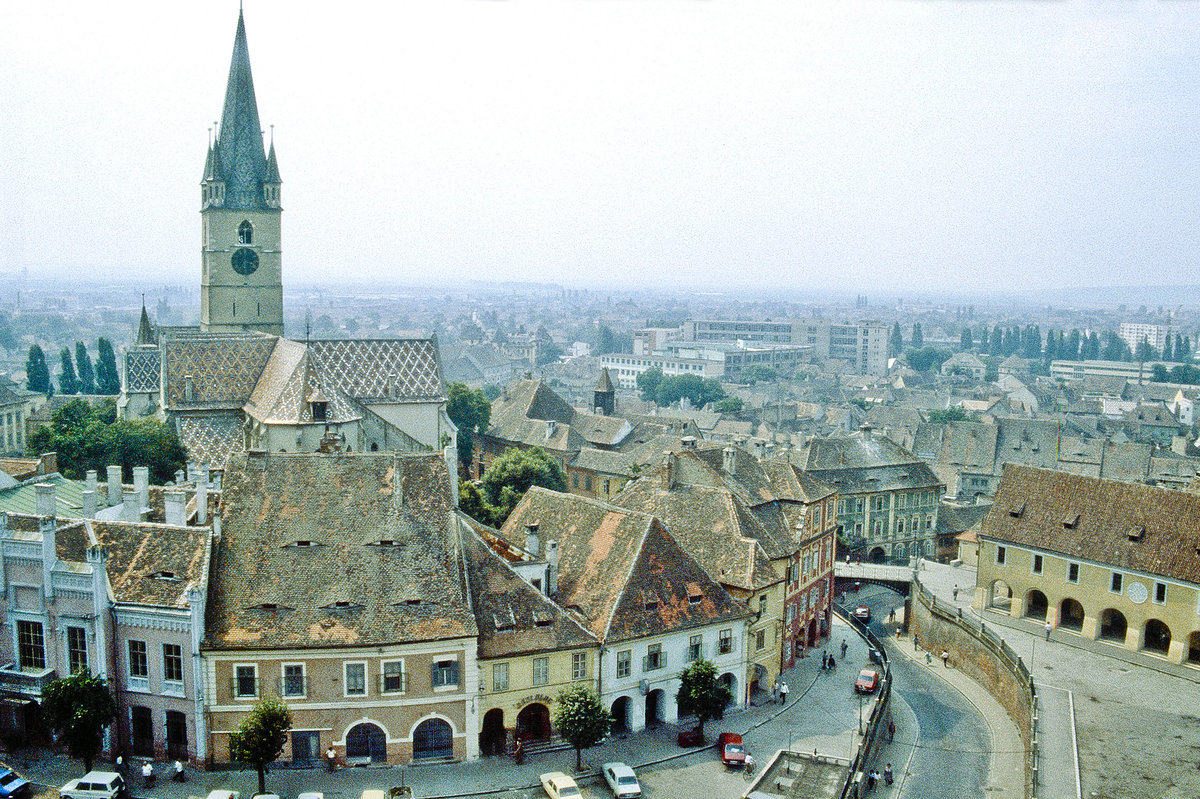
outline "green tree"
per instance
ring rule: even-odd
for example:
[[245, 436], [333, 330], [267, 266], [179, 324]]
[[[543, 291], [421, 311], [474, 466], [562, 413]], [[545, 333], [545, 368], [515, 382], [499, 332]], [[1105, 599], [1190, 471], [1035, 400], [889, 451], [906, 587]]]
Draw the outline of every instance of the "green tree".
[[466, 469], [473, 460], [473, 445], [476, 432], [482, 433], [486, 431], [490, 420], [491, 404], [481, 390], [473, 390], [461, 382], [452, 382], [447, 387], [447, 414], [458, 429], [457, 448], [460, 468]]
[[1165, 365], [1161, 364], [1154, 364], [1152, 367], [1151, 377], [1150, 378], [1152, 382], [1157, 382], [1164, 383], [1169, 381], [1169, 374]]
[[269, 697], [259, 700], [230, 737], [230, 756], [232, 760], [256, 768], [258, 775], [258, 794], [266, 794], [265, 774], [267, 766], [275, 761], [282, 752], [292, 725], [291, 709], [279, 698]]
[[711, 662], [701, 658], [688, 665], [680, 675], [681, 685], [677, 697], [680, 715], [695, 715], [697, 719], [696, 731], [700, 733], [702, 743], [704, 736], [704, 725], [710, 719], [723, 719], [724, 709], [734, 700], [729, 687], [718, 679], [716, 668]]
[[907, 359], [910, 367], [916, 371], [936, 371], [940, 369], [942, 364], [952, 356], [948, 350], [931, 346], [918, 349], [910, 349], [907, 353]]
[[27, 382], [28, 390], [42, 394], [50, 395], [53, 390], [49, 371], [44, 352], [39, 345], [35, 344], [30, 346], [26, 364]]
[[116, 719], [117, 705], [104, 679], [93, 675], [85, 668], [66, 677], [53, 680], [43, 690], [41, 708], [42, 716], [48, 725], [66, 745], [71, 756], [83, 760], [85, 773], [92, 770], [93, 761], [102, 746], [104, 729]]
[[969, 421], [971, 417], [967, 411], [960, 405], [956, 405], [945, 409], [939, 409], [933, 410], [928, 413], [928, 422], [936, 424], [941, 424], [954, 421]]
[[641, 393], [641, 398], [645, 401], [652, 402], [656, 401], [656, 397], [659, 386], [664, 379], [664, 373], [660, 367], [656, 366], [649, 368], [637, 375], [636, 380], [637, 386]]
[[1107, 331], [1105, 335], [1105, 343], [1100, 357], [1105, 360], [1116, 361], [1123, 361], [1130, 360], [1132, 354], [1126, 342], [1122, 339], [1114, 331]]
[[[535, 485], [561, 492], [567, 492], [566, 477], [559, 463], [540, 448], [525, 449], [510, 447], [501, 456], [494, 460], [476, 486], [469, 483], [478, 492], [478, 502], [474, 496], [467, 497], [467, 506], [462, 509], [477, 520], [496, 527], [501, 526], [529, 488]], [[472, 489], [460, 488], [460, 504], [464, 497], [462, 491], [470, 493]], [[472, 513], [469, 507], [475, 509], [477, 513]]]
[[993, 328], [989, 345], [989, 352], [993, 355], [1004, 355], [1004, 332], [998, 323]]
[[778, 372], [775, 368], [761, 364], [753, 364], [743, 370], [743, 379], [741, 382], [752, 384], [760, 382], [773, 382], [778, 379]]
[[111, 343], [108, 339], [101, 337], [98, 341], [98, 355], [95, 370], [96, 394], [113, 395], [120, 393], [120, 380], [117, 368], [115, 354]]
[[741, 398], [736, 396], [730, 396], [720, 400], [714, 404], [714, 410], [718, 413], [739, 413], [743, 408], [743, 402]]
[[603, 741], [611, 731], [613, 720], [608, 709], [593, 690], [583, 683], [577, 683], [560, 692], [553, 716], [553, 723], [559, 734], [572, 745], [576, 753], [576, 771], [580, 771], [582, 750], [596, 745]]
[[75, 358], [80, 386], [80, 393], [90, 395], [95, 393], [95, 375], [92, 363], [84, 343], [80, 341], [75, 344]]
[[960, 342], [962, 350], [969, 351], [973, 349], [974, 345], [972, 330], [969, 326], [962, 328], [960, 338]]
[[890, 357], [897, 357], [904, 351], [904, 343], [902, 331], [899, 321], [894, 323], [889, 339], [888, 348]]
[[1135, 360], [1140, 363], [1156, 359], [1157, 354], [1155, 349], [1149, 342], [1147, 337], [1143, 336], [1138, 343], [1134, 357]]
[[1172, 336], [1169, 333], [1165, 338], [1164, 348], [1161, 357], [1163, 361], [1174, 361], [1173, 342]]
[[70, 349], [65, 347], [60, 351], [61, 372], [59, 376], [59, 393], [66, 395], [74, 395], [79, 393], [79, 381], [76, 375]]
[[34, 455], [50, 451], [57, 452], [59, 471], [73, 479], [83, 479], [90, 468], [102, 472], [108, 464], [121, 464], [126, 480], [132, 479], [133, 466], [144, 465], [149, 467], [152, 480], [160, 484], [172, 480], [176, 471], [186, 466], [186, 452], [172, 426], [155, 420], [117, 420], [115, 403], [108, 399], [94, 406], [84, 399], [74, 399], [55, 412], [49, 426], [40, 426], [29, 438], [27, 450]]
[[913, 323], [911, 345], [914, 349], [919, 349], [924, 346], [923, 333], [921, 326], [919, 322]]
[[18, 341], [12, 329], [9, 316], [6, 313], [0, 316], [0, 347], [7, 351], [15, 350], [18, 346]]

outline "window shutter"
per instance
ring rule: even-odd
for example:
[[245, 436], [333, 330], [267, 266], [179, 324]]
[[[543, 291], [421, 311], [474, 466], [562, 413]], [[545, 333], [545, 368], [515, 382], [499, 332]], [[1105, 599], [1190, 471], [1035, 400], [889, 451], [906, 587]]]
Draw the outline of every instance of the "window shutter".
[[438, 667], [436, 662], [431, 665], [431, 685], [435, 686], [439, 685], [438, 678]]
[[449, 684], [455, 685], [459, 684], [459, 664], [457, 661], [453, 661], [451, 667]]

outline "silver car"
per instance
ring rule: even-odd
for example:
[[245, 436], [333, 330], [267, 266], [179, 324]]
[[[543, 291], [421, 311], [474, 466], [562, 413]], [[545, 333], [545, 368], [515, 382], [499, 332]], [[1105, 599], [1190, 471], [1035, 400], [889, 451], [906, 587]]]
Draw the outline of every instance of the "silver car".
[[622, 762], [607, 762], [602, 765], [602, 775], [617, 799], [627, 799], [637, 797], [641, 797], [642, 793], [634, 770]]

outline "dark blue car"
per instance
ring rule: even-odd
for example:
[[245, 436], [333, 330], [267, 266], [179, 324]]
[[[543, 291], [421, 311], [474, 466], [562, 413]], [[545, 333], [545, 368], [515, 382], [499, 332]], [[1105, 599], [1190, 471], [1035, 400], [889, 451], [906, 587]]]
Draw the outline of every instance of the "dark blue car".
[[23, 795], [29, 791], [29, 785], [28, 781], [6, 766], [0, 766], [0, 799], [4, 799]]

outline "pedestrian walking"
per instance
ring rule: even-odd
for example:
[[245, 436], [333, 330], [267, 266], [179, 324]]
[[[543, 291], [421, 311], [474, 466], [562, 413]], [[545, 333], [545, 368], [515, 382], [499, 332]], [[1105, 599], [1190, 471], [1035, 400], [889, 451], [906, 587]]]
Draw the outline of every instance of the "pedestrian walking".
[[883, 773], [884, 782], [889, 786], [893, 785], [894, 779], [893, 768], [891, 763], [887, 763]]
[[786, 701], [789, 689], [786, 683], [781, 681], [779, 687], [780, 696], [781, 700], [781, 704], [786, 704]]
[[942, 650], [941, 657], [943, 661], [944, 667], [948, 668], [948, 664], [949, 652], [946, 650]]
[[919, 648], [919, 642], [918, 635], [914, 633], [913, 638], [914, 652]]
[[876, 770], [871, 770], [867, 776], [867, 786], [869, 792], [874, 789], [877, 781]]
[[333, 772], [336, 767], [336, 751], [332, 745], [332, 744], [325, 750], [325, 758], [328, 772]]
[[142, 767], [141, 771], [144, 782], [145, 788], [153, 788], [156, 780], [155, 774], [151, 762], [147, 761]]
[[889, 719], [888, 726], [887, 725], [888, 737], [889, 743], [894, 740], [895, 730], [896, 728], [893, 720]]
[[895, 620], [895, 608], [892, 608], [889, 612], [888, 623], [893, 623]]
[[516, 738], [513, 752], [514, 762], [518, 765], [522, 765], [524, 757], [524, 748], [522, 740], [518, 737]]
[[842, 639], [840, 646], [841, 656], [844, 660], [848, 647], [846, 640]]
[[175, 760], [173, 766], [172, 781], [181, 783], [186, 781], [186, 777], [183, 764], [180, 760]]
[[1044, 628], [1045, 630], [1045, 637], [1048, 642], [1051, 636], [1052, 628], [1052, 623], [1049, 621], [1047, 621]]
[[957, 601], [958, 594], [959, 592], [959, 588], [957, 584], [955, 584], [952, 594], [954, 601]]

